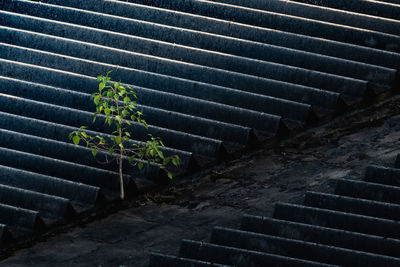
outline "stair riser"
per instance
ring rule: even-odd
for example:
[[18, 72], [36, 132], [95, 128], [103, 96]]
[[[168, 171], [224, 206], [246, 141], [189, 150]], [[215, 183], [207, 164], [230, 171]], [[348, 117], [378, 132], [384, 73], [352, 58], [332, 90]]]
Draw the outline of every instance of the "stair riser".
[[317, 243], [333, 246], [368, 252], [397, 257], [400, 246], [400, 241], [395, 239], [385, 239], [374, 236], [361, 234], [329, 228], [325, 228], [307, 224], [303, 224], [287, 221], [277, 220], [271, 218], [245, 215], [242, 220], [241, 226], [241, 230], [271, 235]]
[[365, 200], [361, 200], [357, 198], [351, 198], [335, 195], [325, 194], [313, 192], [307, 192], [305, 196], [304, 204], [313, 207], [333, 210], [346, 212], [381, 218], [389, 219], [394, 220], [400, 220], [400, 205], [396, 205], [387, 203], [380, 202], [376, 202]]
[[385, 4], [380, 1], [378, 2], [374, 2], [359, 0], [354, 1], [354, 0], [350, 2], [346, 0], [317, 0], [319, 1], [313, 0], [294, 0], [294, 1], [320, 5], [340, 9], [347, 10], [360, 13], [367, 14], [389, 18], [398, 20], [399, 16], [398, 15], [400, 11], [398, 7], [393, 7], [395, 6]]
[[372, 166], [368, 166], [366, 170], [365, 177], [364, 181], [375, 183], [390, 185], [400, 187], [400, 170], [393, 168], [388, 168], [380, 166], [376, 166], [374, 165]]
[[343, 180], [339, 180], [336, 187], [335, 192], [336, 194], [343, 195], [351, 197], [361, 198], [378, 201], [396, 204], [400, 204], [400, 188], [391, 186], [387, 186], [378, 184], [348, 181]]
[[6, 205], [0, 204], [0, 217], [1, 223], [13, 226], [23, 227], [29, 229], [38, 230], [43, 227], [43, 223], [40, 219], [37, 212], [13, 207]]
[[345, 213], [340, 212], [295, 205], [278, 203], [275, 208], [274, 216], [273, 217], [277, 219], [286, 220], [326, 227], [351, 231], [368, 234], [396, 238], [400, 238], [400, 224], [394, 221]]
[[0, 184], [0, 202], [4, 204], [23, 208], [33, 210], [39, 211], [41, 215], [50, 218], [63, 218], [71, 215], [73, 211], [68, 200], [63, 198], [38, 193], [7, 186]]
[[99, 196], [99, 188], [90, 186], [84, 184], [72, 183], [68, 181], [25, 171], [2, 166], [0, 166], [0, 184], [7, 185], [46, 194], [53, 194], [57, 196], [89, 204], [95, 204]]

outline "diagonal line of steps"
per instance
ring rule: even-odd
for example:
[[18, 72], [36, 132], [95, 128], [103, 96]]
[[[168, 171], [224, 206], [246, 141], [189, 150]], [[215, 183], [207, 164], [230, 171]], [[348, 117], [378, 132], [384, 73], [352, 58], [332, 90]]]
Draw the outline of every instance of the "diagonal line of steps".
[[310, 4], [306, 4], [298, 2], [285, 0], [280, 0], [260, 1], [250, 0], [246, 1], [242, 0], [210, 0], [215, 2], [247, 7], [257, 9], [285, 14], [321, 21], [330, 22], [335, 24], [344, 25], [386, 33], [396, 35], [400, 35], [400, 21], [375, 16], [371, 16], [358, 13], [334, 9]]
[[[139, 86], [149, 87], [158, 90], [163, 90], [172, 93], [184, 95], [191, 97], [199, 97], [202, 95], [212, 95], [212, 92], [221, 91], [222, 96], [226, 98], [229, 92], [235, 93], [234, 89], [230, 89], [211, 84], [184, 79], [146, 71], [109, 64], [101, 63], [68, 56], [63, 56], [46, 52], [0, 43], [0, 51], [5, 59], [22, 62], [29, 64], [37, 64], [40, 62], [47, 67], [59, 69], [67, 71], [75, 72], [90, 76], [95, 76], [95, 73], [103, 73], [113, 69], [113, 79], [124, 81], [128, 83], [135, 83]], [[256, 110], [274, 115], [286, 117], [290, 119], [306, 122], [309, 118], [310, 106], [281, 100], [279, 98], [295, 101], [296, 97], [306, 102], [310, 102], [317, 99], [325, 99], [327, 104], [338, 99], [332, 94], [318, 90], [279, 82], [272, 84], [268, 83], [248, 87], [247, 90], [251, 93], [263, 96], [268, 100], [262, 110]], [[233, 103], [223, 103], [241, 106], [238, 100]], [[247, 92], [243, 92], [242, 96], [246, 98]], [[28, 51], [29, 57], [25, 56]], [[241, 94], [241, 92], [236, 92], [236, 94]]]
[[[179, 258], [174, 258], [160, 254], [152, 255], [149, 267], [162, 266], [163, 261], [167, 261], [170, 266], [185, 266], [183, 259], [193, 259], [213, 263], [226, 264], [234, 266], [296, 266], [302, 264], [304, 260], [308, 261], [307, 266], [314, 264], [331, 264], [341, 266], [398, 266], [400, 262], [399, 252], [400, 244], [399, 232], [400, 227], [399, 206], [393, 190], [400, 190], [397, 183], [398, 169], [372, 165], [367, 168], [364, 181], [345, 179], [336, 180], [334, 184], [334, 193], [312, 192], [306, 192], [303, 198], [303, 204], [277, 203], [272, 218], [249, 215], [243, 217], [240, 230], [222, 227], [213, 227], [209, 243], [185, 240], [182, 241]], [[271, 260], [268, 255], [286, 260], [281, 262]], [[379, 202], [382, 198], [386, 202]]]
[[[237, 143], [245, 146], [254, 142], [256, 142], [254, 134], [250, 128], [218, 121], [207, 119], [147, 106], [140, 105], [139, 107], [144, 113], [144, 117], [148, 124], [162, 127], [167, 125], [172, 129], [179, 131], [200, 135], [233, 143]], [[91, 102], [90, 94], [73, 91], [51, 86], [47, 86], [40, 84], [0, 76], [0, 93], [6, 94], [38, 101], [59, 105], [85, 111], [95, 112], [95, 107], [87, 104]], [[168, 120], [176, 121], [180, 123], [165, 125]], [[146, 99], [142, 92], [138, 92], [141, 100]], [[151, 99], [151, 95], [147, 98]], [[206, 131], [202, 130], [206, 127]]]
[[[279, 130], [281, 126], [281, 117], [232, 106], [230, 106], [210, 101], [198, 99], [197, 96], [191, 97], [148, 89], [142, 87], [132, 86], [136, 91], [138, 96], [143, 102], [152, 106], [159, 106], [164, 109], [169, 110], [171, 109], [178, 112], [184, 112], [197, 117], [204, 117], [220, 121], [254, 128], [263, 132], [267, 132], [270, 135], [275, 135]], [[32, 80], [36, 83], [44, 83], [51, 86], [59, 87], [63, 84], [65, 89], [87, 93], [86, 90], [90, 90], [96, 86], [96, 82], [94, 78], [89, 77], [67, 72], [24, 64], [12, 61], [1, 60], [0, 70], [1, 74], [11, 77], [24, 80]], [[255, 96], [248, 100], [255, 105], [265, 105], [264, 100]], [[210, 97], [222, 97], [215, 93], [212, 95], [210, 91]]]
[[[349, 89], [353, 88], [354, 92], [365, 90], [363, 82], [341, 76], [340, 77], [330, 74], [307, 70], [271, 62], [264, 62], [257, 60], [226, 54], [179, 45], [175, 43], [168, 43], [146, 38], [106, 31], [100, 29], [84, 27], [77, 25], [52, 21], [24, 15], [8, 13], [1, 13], [0, 19], [3, 18], [2, 23], [11, 27], [19, 27], [31, 31], [39, 32], [82, 41], [90, 40], [90, 42], [111, 47], [123, 49], [129, 48], [130, 51], [136, 51], [140, 53], [149, 54], [192, 63], [229, 70], [237, 72], [259, 76], [301, 84], [319, 88], [325, 88], [334, 91], [351, 93]], [[350, 49], [350, 51], [346, 53], [346, 57], [356, 56], [361, 54], [359, 61], [363, 62], [362, 58], [369, 63], [378, 65], [382, 64], [387, 67], [398, 67], [397, 54], [380, 52], [377, 57], [371, 57], [371, 53], [375, 52], [370, 49], [366, 51], [359, 49], [355, 51]], [[297, 47], [302, 43], [306, 43], [306, 47], [325, 47], [320, 44], [310, 43], [303, 40], [297, 45]], [[288, 40], [288, 36], [280, 45], [294, 43], [298, 36], [294, 36], [293, 40]], [[329, 49], [326, 51], [342, 51], [349, 48], [341, 46], [339, 48], [333, 49]], [[272, 36], [270, 40], [279, 40], [284, 38], [277, 36]], [[368, 61], [374, 59], [382, 60], [380, 62]], [[262, 35], [253, 35], [256, 36], [266, 36], [264, 32]], [[8, 39], [12, 37], [5, 36], [4, 38]], [[4, 30], [4, 35], [8, 34]], [[18, 20], [14, 19], [18, 16]], [[329, 83], [325, 82], [329, 79]], [[330, 46], [333, 45], [331, 41]], [[304, 76], [308, 77], [306, 80]]]
[[[261, 27], [265, 27], [322, 38], [328, 39], [370, 47], [398, 52], [400, 48], [400, 38], [396, 35], [384, 33], [377, 31], [366, 30], [359, 28], [336, 24], [320, 20], [315, 20], [283, 13], [285, 10], [281, 8], [277, 10], [269, 11], [256, 9], [252, 9], [240, 6], [203, 0], [191, 0], [182, 2], [176, 1], [167, 1], [157, 0], [150, 3], [155, 6], [174, 10], [202, 15]], [[136, 3], [143, 3], [148, 1], [140, 0], [129, 0]]]
[[[144, 37], [210, 50], [262, 60], [268, 61], [340, 75], [358, 79], [366, 79], [377, 86], [389, 86], [393, 83], [395, 76], [395, 72], [382, 67], [372, 66], [368, 64], [351, 61], [282, 47], [239, 39], [180, 28], [173, 27], [129, 19], [125, 19], [101, 13], [92, 13], [82, 11], [84, 10], [59, 8], [56, 6], [29, 6], [26, 12], [33, 15], [46, 17], [52, 19], [89, 26], [94, 25], [98, 28]], [[120, 20], [124, 20], [123, 26], [116, 23]], [[61, 15], [68, 11], [68, 16]], [[9, 17], [6, 21], [12, 20]]]

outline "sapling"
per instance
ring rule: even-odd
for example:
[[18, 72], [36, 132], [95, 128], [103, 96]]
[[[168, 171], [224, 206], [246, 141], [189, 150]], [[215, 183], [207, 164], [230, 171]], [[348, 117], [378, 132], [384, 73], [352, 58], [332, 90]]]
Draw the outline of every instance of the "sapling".
[[166, 169], [166, 166], [171, 163], [175, 166], [179, 166], [179, 157], [176, 155], [165, 157], [161, 149], [164, 145], [161, 139], [153, 136], [149, 133], [149, 139], [145, 142], [132, 142], [133, 133], [128, 129], [134, 122], [148, 129], [146, 121], [142, 118], [143, 113], [139, 110], [137, 102], [137, 94], [129, 87], [125, 87], [119, 82], [112, 82], [108, 72], [105, 76], [98, 76], [97, 80], [99, 84], [98, 92], [91, 95], [96, 108], [93, 118], [94, 123], [97, 117], [101, 116], [105, 124], [113, 130], [112, 134], [110, 138], [105, 138], [99, 135], [93, 136], [85, 132], [86, 126], [82, 126], [77, 130], [70, 133], [70, 137], [75, 145], [79, 145], [82, 142], [90, 149], [93, 156], [96, 157], [99, 151], [107, 152], [112, 158], [116, 159], [119, 167], [120, 189], [120, 197], [124, 200], [123, 167], [123, 159], [127, 156], [129, 164], [135, 165], [141, 170], [145, 164], [155, 163], [166, 172], [169, 178], [172, 179], [172, 173]]

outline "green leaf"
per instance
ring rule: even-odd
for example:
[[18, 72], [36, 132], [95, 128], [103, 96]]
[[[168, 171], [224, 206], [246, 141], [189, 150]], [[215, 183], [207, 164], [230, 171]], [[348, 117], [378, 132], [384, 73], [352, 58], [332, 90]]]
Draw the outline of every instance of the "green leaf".
[[85, 132], [81, 132], [81, 135], [86, 138], [90, 138], [89, 137]]
[[102, 81], [100, 84], [99, 82], [99, 90], [100, 92], [104, 89], [105, 85]]
[[122, 123], [122, 120], [120, 116], [115, 116], [115, 119], [118, 120], [119, 123]]
[[141, 122], [144, 126], [147, 130], [148, 128], [148, 124], [145, 122], [147, 121], [141, 120]]
[[119, 99], [119, 95], [118, 94], [114, 94], [114, 98], [117, 102]]
[[97, 95], [94, 99], [93, 101], [97, 106], [99, 104], [101, 97], [101, 95]]
[[74, 144], [77, 145], [79, 144], [81, 139], [80, 138], [80, 137], [76, 135], [77, 136], [72, 137], [74, 138], [72, 139]]
[[171, 172], [168, 172], [167, 175], [169, 179], [173, 179], [173, 176]]
[[123, 110], [122, 113], [123, 117], [125, 117], [129, 115], [129, 111], [125, 110]]
[[115, 150], [111, 147], [109, 150], [109, 154], [112, 155], [113, 155], [114, 151]]
[[105, 115], [109, 116], [111, 112], [111, 109], [109, 108], [105, 108], [105, 110], [104, 111]]
[[177, 167], [180, 163], [180, 160], [178, 156], [175, 156], [172, 160], [173, 165]]
[[97, 157], [96, 156], [98, 152], [96, 149], [93, 149], [92, 152], [93, 157]]
[[120, 136], [116, 136], [115, 138], [115, 142], [118, 144], [121, 144], [122, 142], [122, 138]]
[[168, 157], [166, 158], [164, 158], [163, 161], [163, 165], [167, 165], [170, 161], [170, 158]]
[[123, 100], [125, 104], [129, 104], [131, 100], [130, 98], [126, 96], [126, 98], [125, 96]]
[[131, 165], [134, 160], [134, 156], [132, 156], [128, 158], [129, 163], [130, 163]]
[[138, 165], [139, 170], [143, 169], [144, 166], [142, 162], [139, 162]]

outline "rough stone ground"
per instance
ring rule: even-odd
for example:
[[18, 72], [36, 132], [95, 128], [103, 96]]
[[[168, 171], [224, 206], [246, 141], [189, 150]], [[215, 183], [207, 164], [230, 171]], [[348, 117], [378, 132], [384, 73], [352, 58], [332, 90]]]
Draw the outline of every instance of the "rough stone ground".
[[78, 226], [36, 244], [32, 247], [17, 251], [9, 258], [0, 262], [0, 266], [134, 266], [147, 266], [150, 252], [159, 252], [177, 255], [181, 239], [208, 240], [211, 229], [214, 225], [238, 227], [243, 213], [270, 216], [275, 202], [294, 200], [306, 190], [315, 189], [324, 189], [327, 180], [347, 176], [361, 176], [366, 165], [373, 163], [393, 164], [395, 155], [400, 152], [400, 97], [396, 96], [385, 102], [366, 110], [339, 118], [325, 126], [310, 130], [301, 136], [291, 139], [276, 149], [265, 149], [248, 158], [236, 162], [218, 171], [213, 172], [192, 183], [166, 188], [162, 193], [146, 195], [135, 201], [130, 208], [119, 211], [100, 220]]

